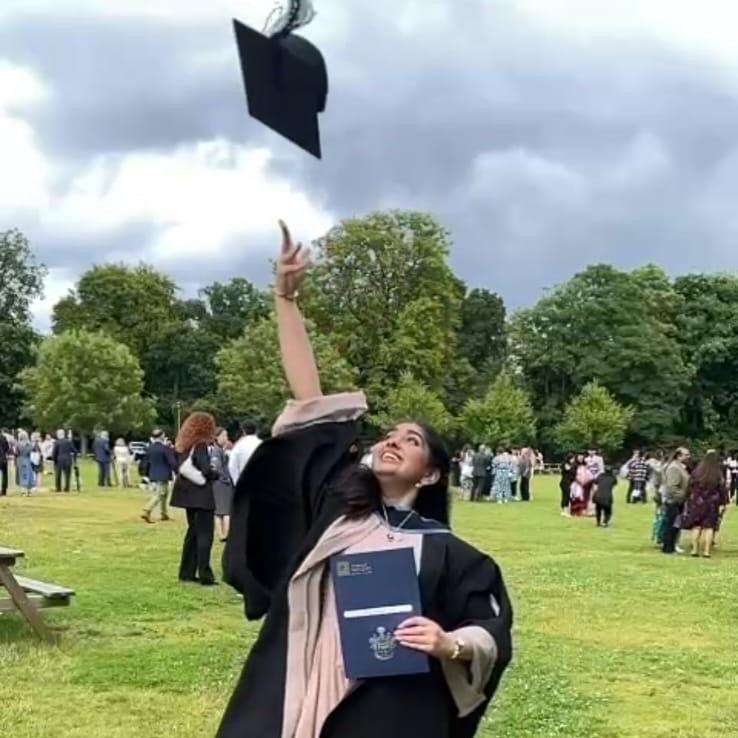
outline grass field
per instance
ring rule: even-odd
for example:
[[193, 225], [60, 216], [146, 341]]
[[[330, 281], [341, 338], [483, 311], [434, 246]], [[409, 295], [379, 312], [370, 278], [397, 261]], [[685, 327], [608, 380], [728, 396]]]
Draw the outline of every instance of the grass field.
[[[536, 478], [531, 505], [457, 504], [454, 514], [456, 531], [499, 560], [516, 605], [515, 659], [479, 734], [485, 738], [735, 738], [738, 734], [738, 516], [733, 508], [713, 560], [662, 556], [648, 543], [652, 506], [616, 506], [614, 528], [598, 531], [591, 520], [565, 520], [558, 516], [556, 479]], [[24, 548], [28, 558], [19, 568], [31, 576], [71, 586], [79, 593], [70, 608], [46, 612], [46, 620], [61, 632], [60, 648], [38, 645], [21, 619], [13, 614], [0, 617], [1, 738], [197, 738], [213, 736], [232, 686], [259, 626], [244, 622], [240, 598], [226, 586], [211, 588], [178, 584], [176, 577], [183, 514], [175, 510], [177, 522], [148, 526], [138, 519], [144, 492], [86, 491], [81, 494], [0, 498], [0, 544]], [[220, 545], [215, 544], [214, 563], [219, 561]]]

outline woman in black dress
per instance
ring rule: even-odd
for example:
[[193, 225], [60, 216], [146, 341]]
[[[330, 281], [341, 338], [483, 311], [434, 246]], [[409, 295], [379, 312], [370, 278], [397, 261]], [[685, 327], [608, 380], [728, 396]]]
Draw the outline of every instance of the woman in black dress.
[[571, 488], [576, 479], [577, 468], [576, 457], [575, 453], [568, 453], [564, 461], [561, 466], [561, 476], [560, 481], [561, 499], [560, 503], [561, 515], [570, 517]]
[[[220, 726], [217, 738], [471, 738], [511, 658], [512, 609], [499, 568], [490, 557], [451, 534], [448, 523], [448, 484], [449, 458], [437, 433], [422, 424], [402, 421], [372, 449], [372, 470], [350, 462], [350, 448], [359, 435], [359, 418], [367, 409], [362, 392], [324, 397], [308, 336], [296, 302], [297, 290], [309, 265], [306, 257], [283, 226], [283, 248], [277, 264], [275, 299], [283, 366], [294, 397], [275, 425], [272, 438], [257, 449], [237, 485], [225, 558], [225, 576], [244, 596], [247, 618], [266, 617]], [[391, 637], [401, 646], [422, 651], [430, 657], [430, 673], [349, 681], [345, 676], [339, 641], [333, 587], [326, 565], [333, 554], [412, 547], [414, 551], [423, 613], [400, 624]]]
[[212, 482], [218, 478], [218, 473], [211, 468], [209, 446], [214, 440], [216, 427], [213, 417], [207, 413], [197, 412], [189, 416], [183, 424], [175, 442], [175, 449], [178, 455], [179, 470], [174, 483], [170, 506], [186, 509], [188, 527], [184, 538], [179, 573], [179, 580], [197, 582], [205, 586], [216, 584], [210, 561], [214, 530], [214, 515], [215, 503]]

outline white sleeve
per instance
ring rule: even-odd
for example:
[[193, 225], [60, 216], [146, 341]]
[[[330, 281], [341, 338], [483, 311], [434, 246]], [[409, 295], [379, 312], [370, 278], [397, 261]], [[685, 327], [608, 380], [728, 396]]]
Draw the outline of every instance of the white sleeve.
[[237, 484], [241, 472], [245, 464], [241, 462], [241, 452], [243, 448], [243, 443], [237, 442], [232, 451], [228, 461], [228, 470], [232, 481], [234, 485]]

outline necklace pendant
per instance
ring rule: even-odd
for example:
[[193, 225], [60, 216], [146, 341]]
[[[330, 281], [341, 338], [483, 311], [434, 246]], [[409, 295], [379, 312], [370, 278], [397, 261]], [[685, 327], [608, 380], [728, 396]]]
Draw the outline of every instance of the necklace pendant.
[[392, 532], [388, 532], [387, 535], [387, 540], [391, 542], [395, 540], [394, 534]]

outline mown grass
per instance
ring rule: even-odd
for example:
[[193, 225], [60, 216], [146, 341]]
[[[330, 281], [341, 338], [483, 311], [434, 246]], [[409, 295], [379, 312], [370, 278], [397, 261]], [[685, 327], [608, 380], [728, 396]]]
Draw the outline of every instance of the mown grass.
[[[598, 531], [591, 520], [565, 520], [558, 516], [556, 479], [537, 478], [531, 505], [455, 505], [456, 531], [499, 560], [516, 605], [515, 660], [479, 734], [485, 738], [732, 738], [738, 734], [738, 513], [728, 516], [719, 550], [711, 561], [660, 555], [649, 543], [652, 506], [617, 506], [614, 528]], [[24, 548], [28, 559], [18, 568], [32, 576], [73, 586], [78, 594], [71, 608], [45, 612], [46, 620], [62, 634], [58, 649], [40, 645], [16, 615], [0, 616], [0, 736], [11, 738], [196, 738], [212, 736], [258, 626], [243, 620], [241, 599], [227, 587], [205, 588], [177, 583], [176, 576], [183, 517], [177, 510], [177, 523], [148, 526], [138, 519], [144, 492], [86, 490], [80, 495], [0, 498], [0, 543]]]

